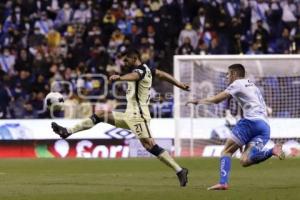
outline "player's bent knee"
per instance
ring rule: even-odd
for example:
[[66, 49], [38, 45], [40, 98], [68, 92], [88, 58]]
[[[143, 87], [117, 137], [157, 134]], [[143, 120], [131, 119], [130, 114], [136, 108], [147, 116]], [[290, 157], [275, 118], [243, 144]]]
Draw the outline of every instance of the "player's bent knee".
[[148, 143], [144, 143], [146, 142], [142, 143], [142, 145], [148, 152], [151, 148], [152, 150], [153, 145], [152, 145]]
[[148, 151], [152, 149], [155, 144], [154, 140], [151, 138], [141, 138], [140, 141], [144, 148]]

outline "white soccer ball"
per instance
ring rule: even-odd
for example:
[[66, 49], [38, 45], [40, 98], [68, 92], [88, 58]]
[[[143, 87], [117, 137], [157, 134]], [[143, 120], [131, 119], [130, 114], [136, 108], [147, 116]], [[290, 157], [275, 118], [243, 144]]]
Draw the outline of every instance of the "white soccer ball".
[[48, 109], [53, 110], [61, 110], [63, 108], [64, 102], [64, 98], [62, 94], [58, 92], [50, 92], [50, 94], [49, 92], [45, 98], [45, 105]]

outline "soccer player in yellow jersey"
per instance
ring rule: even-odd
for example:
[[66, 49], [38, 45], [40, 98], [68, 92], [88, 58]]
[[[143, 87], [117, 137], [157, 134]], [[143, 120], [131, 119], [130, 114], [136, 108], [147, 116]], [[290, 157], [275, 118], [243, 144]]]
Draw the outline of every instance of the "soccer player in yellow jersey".
[[113, 75], [108, 79], [111, 81], [127, 81], [128, 87], [126, 94], [127, 106], [125, 113], [117, 112], [96, 111], [90, 118], [85, 119], [74, 126], [70, 128], [66, 128], [59, 125], [54, 122], [52, 124], [53, 131], [61, 137], [65, 138], [77, 132], [88, 129], [101, 122], [105, 122], [118, 127], [128, 129], [132, 131], [140, 141], [145, 149], [175, 171], [182, 187], [186, 186], [188, 180], [187, 176], [188, 172], [187, 168], [183, 168], [177, 164], [167, 151], [157, 145], [151, 135], [149, 124], [151, 118], [149, 110], [150, 90], [154, 76], [162, 80], [164, 80], [184, 90], [189, 91], [189, 86], [178, 81], [169, 74], [156, 69], [152, 70], [145, 64], [142, 63], [139, 52], [135, 50], [131, 50], [126, 53], [124, 60], [125, 65], [132, 68], [132, 72], [122, 76], [118, 75]]

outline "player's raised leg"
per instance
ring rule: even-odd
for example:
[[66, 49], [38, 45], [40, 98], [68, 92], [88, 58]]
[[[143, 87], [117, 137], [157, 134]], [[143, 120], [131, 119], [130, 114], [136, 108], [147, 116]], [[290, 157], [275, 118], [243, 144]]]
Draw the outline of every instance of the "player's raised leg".
[[244, 152], [241, 157], [241, 165], [245, 167], [252, 166], [250, 165], [257, 164], [264, 161], [273, 156], [275, 156], [282, 160], [285, 158], [285, 155], [282, 149], [282, 145], [280, 144], [274, 144], [276, 145], [272, 148], [264, 150], [262, 148], [259, 144], [260, 143], [252, 143], [252, 142], [248, 144]]
[[115, 121], [112, 112], [102, 111], [104, 110], [98, 110], [100, 111], [96, 111], [91, 117], [84, 119], [72, 127], [68, 128], [61, 126], [54, 122], [53, 121], [51, 125], [53, 130], [56, 134], [58, 134], [61, 138], [65, 138], [64, 139], [77, 132], [92, 128], [95, 125], [101, 122], [105, 122], [111, 124], [111, 125], [115, 125]]
[[262, 162], [273, 156], [273, 155], [278, 157], [280, 159], [284, 159], [285, 156], [281, 144], [277, 144], [272, 148], [268, 149], [264, 148], [267, 142], [269, 141], [270, 137], [270, 126], [265, 121], [261, 120], [257, 120], [253, 121], [249, 121], [248, 125], [249, 125], [250, 129], [248, 130], [252, 133], [249, 134], [255, 136], [248, 142], [245, 150], [241, 158], [241, 164], [245, 167]]
[[219, 168], [220, 176], [219, 183], [208, 188], [206, 189], [211, 190], [226, 190], [228, 189], [228, 185], [229, 177], [231, 169], [231, 159], [232, 155], [236, 152], [236, 150], [240, 148], [240, 144], [239, 146], [235, 141], [231, 139], [227, 139], [226, 143], [221, 155]]
[[181, 167], [171, 156], [167, 151], [155, 143], [154, 139], [152, 138], [140, 138], [140, 140], [145, 149], [153, 155], [155, 156], [166, 165], [174, 170], [176, 173], [180, 183], [180, 186], [185, 187], [188, 181], [188, 176], [187, 178], [188, 173], [188, 169], [184, 168]]

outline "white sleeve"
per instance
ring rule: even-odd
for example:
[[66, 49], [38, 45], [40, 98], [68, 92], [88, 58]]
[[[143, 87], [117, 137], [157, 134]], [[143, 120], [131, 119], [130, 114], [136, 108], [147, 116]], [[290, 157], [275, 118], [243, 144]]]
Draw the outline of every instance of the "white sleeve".
[[225, 90], [225, 92], [229, 93], [231, 96], [235, 96], [240, 90], [241, 88], [237, 81], [235, 81], [229, 85]]

